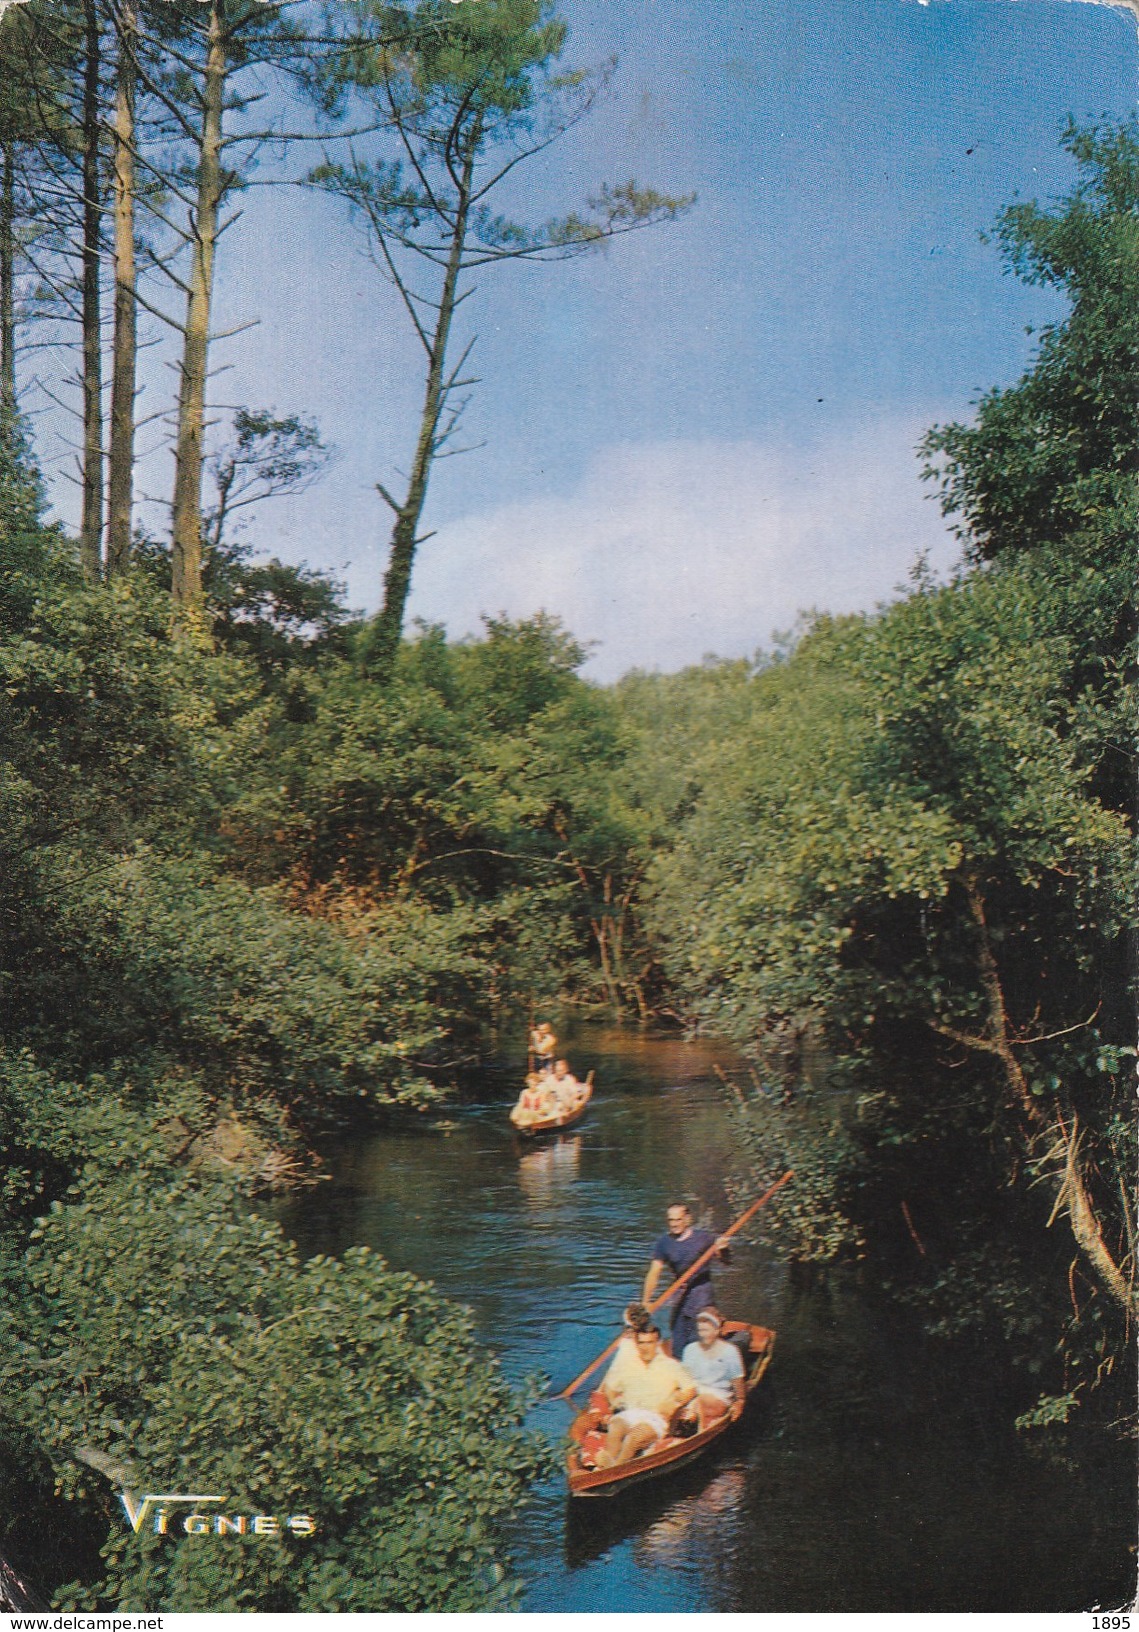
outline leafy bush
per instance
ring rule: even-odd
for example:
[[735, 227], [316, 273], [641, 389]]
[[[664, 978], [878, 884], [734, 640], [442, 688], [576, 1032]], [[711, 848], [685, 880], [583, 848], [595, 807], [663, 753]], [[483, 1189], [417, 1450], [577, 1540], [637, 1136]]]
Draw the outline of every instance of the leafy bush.
[[[170, 1113], [178, 1098], [142, 1112], [106, 1084], [57, 1085], [26, 1061], [9, 1065], [4, 1082], [9, 1164], [8, 1207], [18, 1217], [44, 1188], [28, 1150], [81, 1170], [39, 1221], [24, 1260], [6, 1266], [4, 1374], [16, 1419], [47, 1449], [65, 1498], [107, 1523], [102, 1582], [61, 1588], [57, 1602], [90, 1608], [93, 1599], [133, 1610], [483, 1610], [506, 1597], [503, 1528], [530, 1481], [550, 1464], [543, 1445], [518, 1427], [525, 1401], [476, 1345], [470, 1318], [413, 1276], [394, 1273], [366, 1248], [302, 1263], [278, 1226], [254, 1215], [233, 1182], [181, 1167], [171, 1155]], [[223, 1494], [226, 1514], [310, 1515], [316, 1522], [311, 1535], [186, 1535], [175, 1521], [168, 1536], [130, 1528], [110, 1482], [128, 1474], [133, 1492], [188, 1490]]]
[[[943, 427], [926, 444], [941, 459], [946, 509], [965, 518], [970, 558], [953, 582], [938, 586], [919, 570], [912, 593], [874, 616], [813, 621], [788, 656], [732, 683], [718, 675], [723, 717], [709, 710], [710, 676], [703, 670], [659, 685], [712, 727], [672, 795], [680, 818], [677, 840], [656, 858], [649, 875], [649, 927], [663, 947], [662, 962], [692, 1012], [745, 1043], [783, 1094], [742, 1097], [742, 1138], [758, 1169], [776, 1155], [806, 1174], [806, 1196], [772, 1205], [801, 1255], [875, 1249], [882, 1269], [924, 1310], [927, 1329], [943, 1336], [974, 1323], [1003, 1332], [1014, 1354], [1039, 1367], [1051, 1334], [1067, 1390], [1074, 1377], [1087, 1392], [1121, 1370], [1136, 1304], [1134, 994], [1128, 947], [1135, 930], [1134, 691], [1135, 235], [1139, 232], [1139, 149], [1134, 125], [1067, 136], [1084, 174], [1078, 192], [1054, 211], [1019, 204], [1001, 218], [1000, 239], [1012, 266], [1067, 290], [1073, 309], [1043, 336], [1035, 365], [1016, 387], [988, 394], [973, 425]], [[667, 726], [644, 678], [628, 694], [642, 721], [651, 722], [644, 758], [662, 755]], [[801, 1061], [779, 1079], [787, 1039], [828, 1063], [813, 1075]], [[1067, 1248], [1043, 1231], [1061, 1214], [1071, 1227]]]

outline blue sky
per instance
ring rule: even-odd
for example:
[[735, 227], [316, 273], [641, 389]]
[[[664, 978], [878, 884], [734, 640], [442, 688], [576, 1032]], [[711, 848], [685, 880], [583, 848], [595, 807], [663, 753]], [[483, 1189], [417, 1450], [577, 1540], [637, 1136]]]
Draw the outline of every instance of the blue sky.
[[[980, 390], [1016, 379], [1031, 354], [1025, 325], [1058, 316], [1057, 297], [1018, 285], [978, 236], [1014, 197], [1056, 198], [1074, 179], [1057, 139], [1065, 119], [1120, 118], [1135, 106], [1139, 52], [1132, 13], [1071, 0], [691, 0], [565, 0], [571, 62], [620, 55], [612, 96], [568, 140], [516, 173], [510, 209], [532, 220], [572, 207], [600, 181], [628, 179], [699, 197], [685, 220], [620, 240], [597, 256], [558, 266], [491, 269], [462, 313], [478, 340], [468, 435], [487, 446], [436, 469], [409, 611], [462, 635], [479, 627], [479, 613], [553, 611], [596, 648], [588, 673], [607, 680], [635, 665], [673, 669], [709, 653], [750, 654], [803, 608], [868, 608], [899, 585], [920, 548], [945, 566], [955, 549], [919, 477], [913, 447], [930, 422], [966, 415]], [[406, 465], [416, 426], [421, 367], [399, 309], [338, 204], [294, 189], [255, 189], [220, 255], [218, 327], [258, 317], [259, 327], [217, 349], [221, 399], [313, 414], [341, 454], [333, 473], [309, 496], [264, 507], [248, 534], [260, 548], [338, 572], [358, 607], [378, 604], [389, 518], [373, 487]], [[169, 488], [168, 455], [156, 454], [144, 476], [150, 492]], [[169, 378], [155, 373], [143, 411], [159, 406]]]

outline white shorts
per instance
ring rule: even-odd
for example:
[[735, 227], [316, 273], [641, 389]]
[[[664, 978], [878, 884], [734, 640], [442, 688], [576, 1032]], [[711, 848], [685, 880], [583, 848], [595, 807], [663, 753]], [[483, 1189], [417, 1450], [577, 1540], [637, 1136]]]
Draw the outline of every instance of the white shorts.
[[657, 1437], [663, 1437], [667, 1431], [667, 1423], [662, 1414], [642, 1408], [629, 1407], [623, 1409], [617, 1414], [627, 1426], [647, 1425], [652, 1427]]

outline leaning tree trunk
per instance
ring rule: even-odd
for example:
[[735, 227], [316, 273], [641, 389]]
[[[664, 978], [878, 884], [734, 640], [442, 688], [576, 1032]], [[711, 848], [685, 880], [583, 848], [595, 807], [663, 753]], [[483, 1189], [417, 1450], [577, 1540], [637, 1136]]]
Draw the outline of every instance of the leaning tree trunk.
[[471, 141], [466, 155], [436, 327], [432, 338], [421, 423], [406, 498], [396, 510], [382, 607], [374, 623], [368, 654], [369, 671], [382, 685], [387, 683], [393, 672], [401, 638], [404, 615], [431, 466], [438, 447], [439, 423], [448, 392], [444, 376], [446, 353], [453, 318], [466, 235], [477, 137]]
[[133, 475], [137, 349], [137, 319], [134, 206], [135, 188], [135, 122], [137, 15], [134, 0], [124, 0], [120, 14], [114, 150], [114, 321], [106, 565], [108, 578], [124, 572], [130, 560], [133, 501]]
[[172, 541], [173, 594], [176, 617], [183, 623], [196, 621], [202, 603], [202, 524], [201, 501], [205, 400], [214, 263], [223, 180], [221, 162], [222, 125], [227, 62], [219, 0], [212, 0], [209, 16], [197, 206], [193, 227], [193, 255], [185, 324], [177, 432]]
[[104, 488], [102, 393], [101, 270], [102, 201], [100, 187], [100, 100], [101, 44], [97, 0], [84, 0], [86, 42], [83, 111], [83, 211], [82, 298], [83, 498], [80, 534], [80, 557], [85, 578], [92, 583], [100, 578]]
[[0, 1557], [0, 1609], [10, 1613], [42, 1612], [47, 1610], [49, 1606], [21, 1572], [5, 1558]]
[[1057, 1137], [1064, 1167], [1054, 1210], [1065, 1209], [1076, 1245], [1111, 1298], [1129, 1315], [1137, 1312], [1136, 1290], [1108, 1249], [1090, 1190], [1081, 1153], [1081, 1134], [1074, 1119], [1069, 1129], [1059, 1108], [1054, 1106], [1054, 1123], [1041, 1101], [1034, 1096], [1017, 1054], [987, 921], [984, 900], [977, 878], [970, 876], [965, 879], [965, 893], [978, 938], [980, 971], [988, 1010], [988, 1024], [984, 1035], [971, 1034], [935, 1022], [932, 1029], [969, 1049], [995, 1056], [1002, 1066], [1011, 1097], [1018, 1106], [1033, 1138]]
[[10, 420], [16, 409], [15, 334], [15, 144], [6, 138], [0, 145], [0, 421]]

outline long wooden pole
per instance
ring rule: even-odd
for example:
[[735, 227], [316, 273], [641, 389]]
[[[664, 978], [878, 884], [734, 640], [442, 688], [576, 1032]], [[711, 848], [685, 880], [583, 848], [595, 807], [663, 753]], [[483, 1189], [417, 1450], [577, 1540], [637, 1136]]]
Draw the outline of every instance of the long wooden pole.
[[[685, 1271], [672, 1282], [668, 1289], [647, 1306], [650, 1314], [668, 1301], [719, 1251], [719, 1244], [739, 1231], [793, 1175], [792, 1170], [787, 1170], [725, 1231], [717, 1238], [717, 1242], [704, 1253]], [[621, 1340], [620, 1334], [596, 1358], [593, 1362], [568, 1385], [553, 1397], [567, 1400], [576, 1390], [616, 1349]]]

